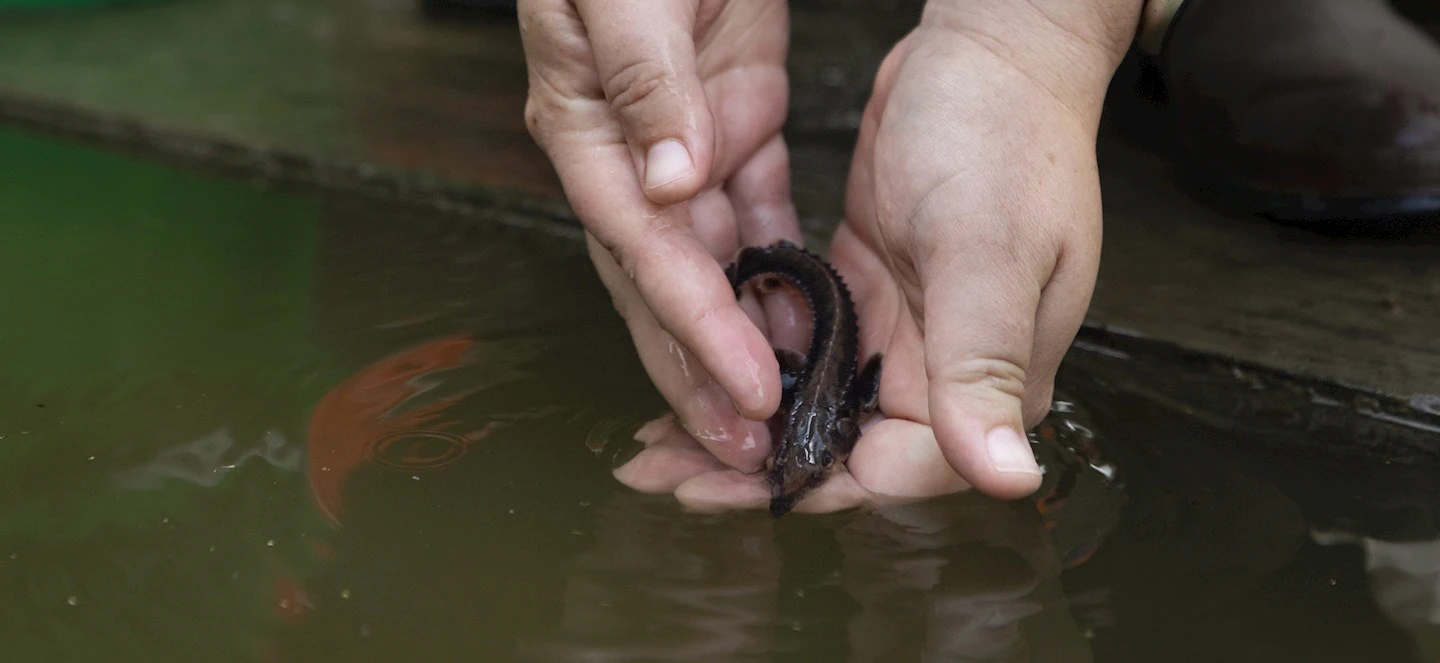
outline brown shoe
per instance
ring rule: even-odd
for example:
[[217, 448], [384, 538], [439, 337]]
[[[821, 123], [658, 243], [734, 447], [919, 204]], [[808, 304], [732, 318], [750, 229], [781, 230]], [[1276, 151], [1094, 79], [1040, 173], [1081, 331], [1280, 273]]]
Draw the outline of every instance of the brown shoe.
[[1160, 58], [1185, 153], [1181, 159], [1205, 193], [1228, 195], [1256, 213], [1291, 220], [1335, 220], [1419, 215], [1440, 217], [1440, 44], [1395, 12], [1385, 0], [1189, 0], [1174, 23]]

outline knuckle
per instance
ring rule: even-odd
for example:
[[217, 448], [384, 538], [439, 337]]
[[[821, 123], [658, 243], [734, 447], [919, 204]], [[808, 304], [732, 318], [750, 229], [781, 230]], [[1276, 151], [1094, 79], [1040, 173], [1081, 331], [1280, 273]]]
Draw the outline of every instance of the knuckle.
[[582, 109], [573, 99], [565, 97], [546, 85], [533, 85], [526, 99], [523, 111], [523, 118], [527, 131], [531, 137], [542, 149], [549, 150], [552, 143], [556, 142], [560, 135], [570, 132], [583, 130], [587, 123]]
[[587, 55], [588, 44], [581, 20], [572, 7], [565, 3], [541, 2], [534, 0], [524, 0], [517, 5], [518, 23], [519, 32], [525, 44], [534, 47], [529, 49], [537, 56], [565, 60]]
[[576, 124], [578, 120], [569, 104], [553, 92], [542, 89], [532, 89], [525, 102], [523, 117], [527, 131], [534, 141], [543, 149], [548, 149], [556, 136], [564, 131], [567, 126]]
[[567, 2], [543, 1], [535, 0], [520, 6], [519, 25], [532, 96], [548, 98], [551, 103], [559, 103], [563, 100], [598, 98], [600, 93], [590, 41], [578, 14]]
[[602, 88], [614, 111], [622, 116], [632, 114], [648, 100], [656, 96], [657, 92], [674, 88], [676, 76], [672, 70], [657, 62], [646, 60], [641, 60], [620, 69], [605, 79]]
[[941, 366], [927, 367], [927, 372], [946, 383], [976, 387], [1003, 393], [1018, 400], [1023, 398], [1026, 390], [1026, 370], [1020, 363], [1007, 359], [984, 357], [968, 358]]
[[698, 330], [712, 326], [718, 318], [722, 307], [714, 302], [697, 302], [687, 313], [684, 319], [689, 329]]
[[524, 110], [524, 118], [527, 129], [536, 138], [554, 133], [558, 125], [557, 121], [574, 113], [579, 95], [572, 85], [564, 83], [561, 79], [573, 79], [574, 77], [552, 69], [537, 66], [531, 68]]
[[544, 148], [545, 129], [550, 122], [543, 101], [539, 100], [533, 93], [527, 97], [523, 114], [525, 125], [530, 136]]

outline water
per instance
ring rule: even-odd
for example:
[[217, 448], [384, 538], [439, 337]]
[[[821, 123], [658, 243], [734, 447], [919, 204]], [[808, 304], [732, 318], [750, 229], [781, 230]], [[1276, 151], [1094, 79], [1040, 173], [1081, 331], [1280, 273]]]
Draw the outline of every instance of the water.
[[618, 486], [607, 470], [634, 451], [627, 434], [663, 410], [578, 245], [334, 199], [282, 195], [14, 133], [0, 133], [0, 312], [0, 625], [1, 661], [1115, 661], [1440, 661], [1440, 575], [1434, 433], [1373, 417], [1358, 430], [1338, 408], [1263, 409], [1264, 397], [1240, 394], [1231, 406], [1208, 388], [1153, 390], [1143, 378], [1151, 363], [1079, 350], [1062, 377], [1063, 402], [1035, 437], [1050, 474], [1038, 500], [1002, 504], [969, 494], [881, 511], [771, 520], [765, 513], [685, 514], [670, 498], [638, 495]]

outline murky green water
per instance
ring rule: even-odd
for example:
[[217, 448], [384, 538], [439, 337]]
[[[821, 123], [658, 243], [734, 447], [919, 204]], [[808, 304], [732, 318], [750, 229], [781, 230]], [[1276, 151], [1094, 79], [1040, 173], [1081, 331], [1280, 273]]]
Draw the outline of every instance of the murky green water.
[[[579, 246], [350, 203], [274, 194], [8, 132], [0, 136], [0, 521], [0, 661], [984, 661], [1440, 661], [1440, 561], [1434, 433], [1381, 422], [1351, 437], [1300, 413], [1289, 419], [1200, 410], [1114, 378], [1125, 360], [1082, 351], [1061, 380], [1067, 400], [1037, 437], [1051, 471], [1044, 500], [1005, 504], [967, 495], [889, 510], [773, 520], [763, 513], [698, 515], [620, 487], [607, 472], [630, 430], [662, 410]], [[1121, 472], [1117, 486], [1058, 443], [1099, 449]]]

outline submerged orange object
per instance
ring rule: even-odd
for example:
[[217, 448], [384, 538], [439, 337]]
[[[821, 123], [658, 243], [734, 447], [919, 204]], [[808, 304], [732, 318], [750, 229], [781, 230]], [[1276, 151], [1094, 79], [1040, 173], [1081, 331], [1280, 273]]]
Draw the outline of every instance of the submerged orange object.
[[329, 392], [317, 405], [311, 417], [308, 436], [307, 478], [318, 509], [338, 526], [343, 509], [343, 485], [352, 472], [367, 462], [408, 472], [440, 468], [457, 461], [464, 454], [470, 438], [445, 430], [457, 422], [438, 421], [443, 411], [464, 397], [464, 393], [398, 413], [395, 409], [425, 389], [414, 378], [463, 365], [475, 341], [465, 337], [451, 337], [433, 341], [372, 364]]

